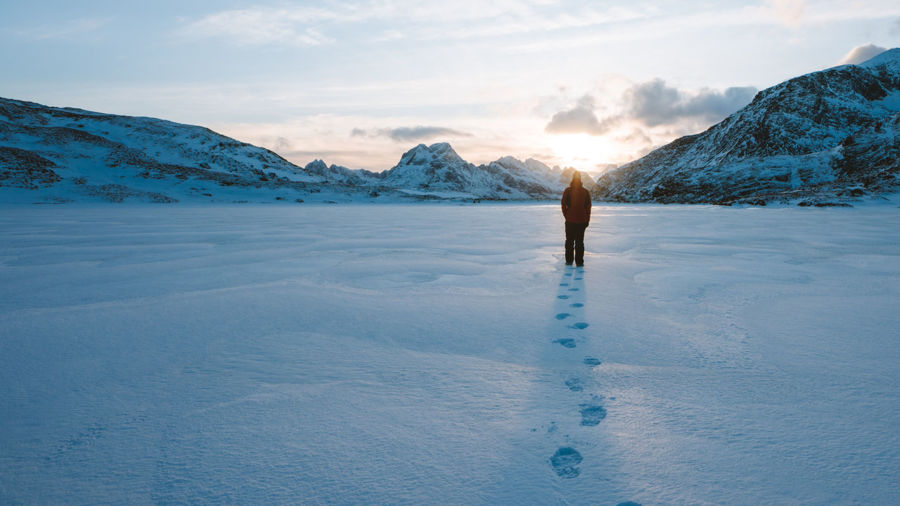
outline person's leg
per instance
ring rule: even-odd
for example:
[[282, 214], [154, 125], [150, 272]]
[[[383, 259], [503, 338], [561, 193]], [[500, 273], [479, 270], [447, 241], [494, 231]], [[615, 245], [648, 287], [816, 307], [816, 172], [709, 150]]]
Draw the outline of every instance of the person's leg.
[[566, 222], [565, 225], [565, 232], [566, 236], [565, 247], [565, 261], [567, 265], [571, 265], [574, 260], [574, 249], [576, 232], [573, 226], [574, 224]]
[[576, 232], [574, 236], [574, 259], [577, 266], [582, 266], [584, 263], [584, 234], [588, 224], [578, 224]]

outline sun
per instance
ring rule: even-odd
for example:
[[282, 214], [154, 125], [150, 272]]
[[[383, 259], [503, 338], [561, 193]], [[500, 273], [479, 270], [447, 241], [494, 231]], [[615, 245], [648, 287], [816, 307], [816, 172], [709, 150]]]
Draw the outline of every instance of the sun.
[[611, 141], [604, 137], [578, 133], [576, 134], [557, 134], [549, 137], [549, 145], [560, 165], [564, 167], [570, 166], [582, 171], [595, 172], [599, 165], [607, 163], [617, 155], [620, 149]]

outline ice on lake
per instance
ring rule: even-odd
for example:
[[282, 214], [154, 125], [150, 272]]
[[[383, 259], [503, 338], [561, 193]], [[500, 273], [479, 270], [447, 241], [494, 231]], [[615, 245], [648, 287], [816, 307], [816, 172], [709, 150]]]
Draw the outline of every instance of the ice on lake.
[[563, 266], [561, 215], [556, 205], [478, 205], [234, 206], [10, 206], [0, 209], [0, 503], [515, 503], [672, 504], [899, 503], [900, 413], [900, 213], [890, 206], [849, 209], [735, 209], [700, 206], [596, 206], [588, 234], [585, 270]]

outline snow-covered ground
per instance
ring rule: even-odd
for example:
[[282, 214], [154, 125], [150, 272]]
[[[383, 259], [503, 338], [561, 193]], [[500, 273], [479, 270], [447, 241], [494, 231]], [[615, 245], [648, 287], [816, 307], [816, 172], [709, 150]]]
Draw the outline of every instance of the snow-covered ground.
[[891, 206], [844, 209], [744, 209], [668, 206], [597, 206], [587, 236], [587, 267], [581, 271], [562, 266], [561, 216], [556, 205], [432, 205], [4, 207], [0, 213], [0, 503], [338, 503], [689, 504], [900, 503], [900, 212]]

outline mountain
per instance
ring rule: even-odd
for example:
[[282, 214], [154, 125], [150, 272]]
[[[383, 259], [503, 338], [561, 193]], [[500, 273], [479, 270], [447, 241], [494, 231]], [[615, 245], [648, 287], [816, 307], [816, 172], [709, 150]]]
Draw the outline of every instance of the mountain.
[[18, 100], [0, 99], [0, 187], [36, 190], [48, 201], [91, 200], [121, 201], [127, 199], [168, 202], [186, 198], [211, 199], [216, 194], [222, 197], [251, 192], [266, 193], [278, 190], [301, 194], [308, 185], [319, 185], [327, 182], [321, 177], [307, 173], [271, 151], [234, 140], [202, 127], [185, 125], [152, 118], [111, 115], [69, 108], [55, 108]]
[[536, 199], [549, 198], [560, 194], [563, 188], [559, 183], [559, 170], [555, 171], [542, 163], [532, 159], [523, 162], [511, 157], [505, 157], [486, 165], [476, 166], [463, 160], [448, 143], [437, 143], [430, 146], [421, 144], [403, 154], [398, 165], [380, 174], [380, 181], [383, 186], [400, 190], [410, 194], [438, 196], [455, 196], [492, 199]]
[[361, 169], [351, 169], [333, 164], [329, 166], [322, 160], [316, 159], [305, 166], [303, 170], [306, 174], [319, 177], [322, 181], [326, 181], [345, 185], [362, 187], [377, 184], [380, 176], [376, 173]]
[[798, 201], [802, 204], [828, 205], [857, 197], [896, 192], [900, 170], [900, 49], [891, 49], [860, 65], [846, 65], [804, 75], [761, 91], [750, 104], [702, 133], [683, 137], [602, 176], [595, 193], [600, 199], [627, 202], [698, 203], [763, 203], [774, 201]]
[[223, 136], [204, 127], [185, 125], [153, 118], [121, 116], [0, 98], [0, 202], [135, 201], [163, 202], [186, 201], [325, 201], [420, 199], [534, 199], [553, 198], [562, 192], [564, 172], [532, 159], [522, 162], [509, 156], [478, 167], [462, 159], [449, 144], [419, 145], [404, 154], [396, 166], [382, 173], [351, 169], [315, 160], [303, 167], [294, 165], [273, 152]]

